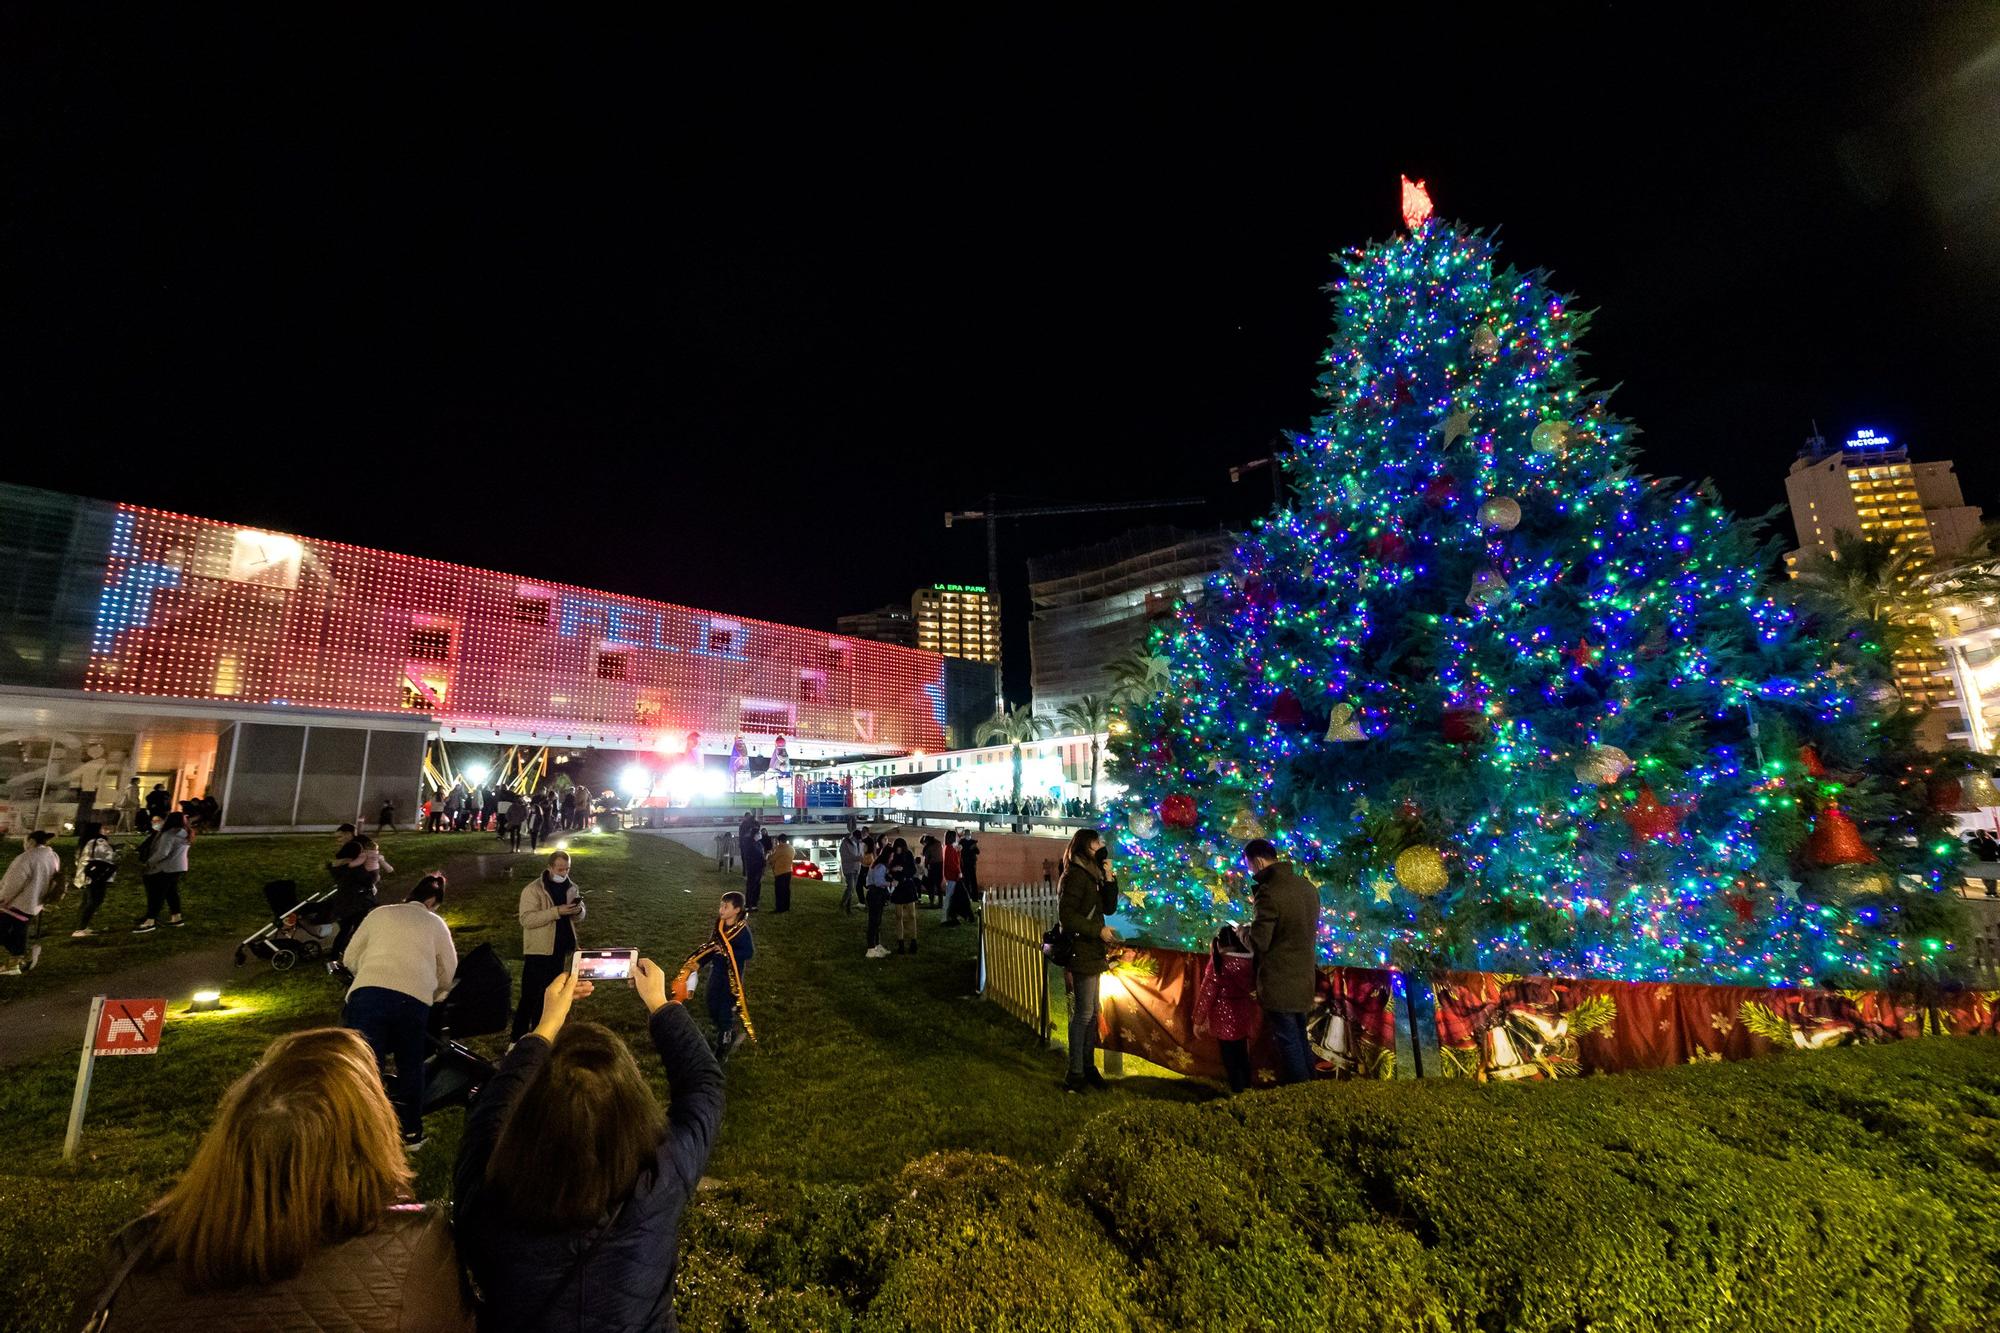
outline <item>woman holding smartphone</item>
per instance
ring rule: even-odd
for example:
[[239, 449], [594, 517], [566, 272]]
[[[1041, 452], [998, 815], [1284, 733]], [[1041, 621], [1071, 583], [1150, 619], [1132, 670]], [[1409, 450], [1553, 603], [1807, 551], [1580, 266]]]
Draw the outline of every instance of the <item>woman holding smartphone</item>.
[[579, 888], [569, 877], [571, 862], [568, 853], [557, 851], [550, 856], [543, 874], [524, 888], [518, 901], [518, 916], [523, 929], [523, 963], [520, 1000], [513, 1025], [513, 1040], [517, 1041], [540, 1021], [544, 993], [549, 983], [566, 970], [577, 945], [576, 925], [586, 916]]

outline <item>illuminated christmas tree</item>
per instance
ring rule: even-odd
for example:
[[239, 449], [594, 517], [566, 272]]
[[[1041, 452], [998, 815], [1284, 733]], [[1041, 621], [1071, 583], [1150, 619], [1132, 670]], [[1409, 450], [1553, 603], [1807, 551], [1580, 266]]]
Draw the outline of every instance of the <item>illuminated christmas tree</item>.
[[1337, 328], [1318, 381], [1325, 408], [1282, 458], [1289, 502], [1242, 539], [1233, 565], [1155, 641], [1167, 681], [1131, 703], [1118, 757], [1127, 786], [1117, 843], [1130, 905], [1125, 917], [1151, 939], [1200, 948], [1217, 922], [1248, 915], [1238, 851], [1246, 838], [1269, 835], [1322, 887], [1325, 961], [1766, 984], [1875, 977], [1946, 956], [1958, 846], [1882, 674], [1885, 656], [1860, 627], [1808, 613], [1772, 575], [1774, 550], [1706, 487], [1638, 474], [1632, 435], [1583, 374], [1579, 342], [1589, 321], [1537, 273], [1497, 268], [1492, 238], [1433, 218], [1421, 185], [1405, 182], [1405, 233], [1347, 256], [1333, 289]]

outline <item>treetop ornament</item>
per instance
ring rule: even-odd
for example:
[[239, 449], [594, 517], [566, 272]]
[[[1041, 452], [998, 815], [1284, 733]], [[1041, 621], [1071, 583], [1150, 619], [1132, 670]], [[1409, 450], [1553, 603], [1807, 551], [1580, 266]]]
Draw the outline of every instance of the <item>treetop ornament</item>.
[[1423, 181], [1412, 182], [1406, 175], [1401, 177], [1401, 208], [1404, 224], [1410, 231], [1415, 231], [1431, 218], [1433, 205]]
[[[1237, 539], [1230, 569], [1175, 605], [1173, 624], [1152, 641], [1169, 662], [1169, 686], [1131, 702], [1113, 739], [1127, 810], [1157, 814], [1156, 836], [1121, 838], [1121, 874], [1146, 891], [1127, 919], [1135, 937], [1201, 949], [1238, 901], [1213, 892], [1237, 854], [1228, 833], [1246, 809], [1321, 890], [1321, 961], [1374, 967], [1412, 955], [1452, 967], [1538, 974], [1792, 986], [1837, 977], [1865, 986], [1948, 957], [1958, 842], [1923, 777], [1945, 770], [1914, 757], [1909, 720], [1868, 700], [1887, 677], [1883, 659], [1842, 615], [1802, 602], [1761, 533], [1727, 512], [1710, 487], [1657, 481], [1640, 470], [1632, 426], [1611, 411], [1582, 368], [1590, 316], [1538, 271], [1506, 267], [1493, 236], [1433, 215], [1415, 180], [1409, 228], [1339, 257], [1316, 413], [1278, 452], [1284, 501]], [[1827, 866], [1804, 847], [1835, 799], [1882, 862]], [[1422, 846], [1449, 866], [1449, 892], [1416, 896], [1384, 858]], [[1837, 775], [1804, 781], [1792, 758], [1806, 745], [1841, 761]], [[1897, 910], [1861, 895], [1880, 878], [1893, 887]], [[1796, 897], [1758, 889], [1790, 874], [1806, 886]], [[1741, 922], [1727, 899], [1748, 897], [1756, 910]]]

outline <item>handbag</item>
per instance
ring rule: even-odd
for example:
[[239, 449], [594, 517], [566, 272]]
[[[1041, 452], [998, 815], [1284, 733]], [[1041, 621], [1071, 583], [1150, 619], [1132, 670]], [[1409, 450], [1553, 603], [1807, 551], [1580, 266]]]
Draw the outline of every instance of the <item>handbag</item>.
[[1074, 961], [1076, 954], [1076, 935], [1058, 923], [1050, 928], [1042, 936], [1042, 947], [1048, 961], [1067, 968]]

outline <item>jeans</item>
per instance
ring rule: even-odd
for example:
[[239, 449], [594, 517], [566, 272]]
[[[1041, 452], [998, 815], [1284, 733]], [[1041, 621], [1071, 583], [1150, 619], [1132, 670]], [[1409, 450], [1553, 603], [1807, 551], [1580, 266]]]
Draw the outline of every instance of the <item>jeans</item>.
[[778, 874], [773, 879], [774, 897], [774, 913], [789, 912], [791, 883], [792, 878], [791, 874]]
[[520, 1001], [515, 1015], [512, 1037], [517, 1041], [539, 1023], [542, 1013], [545, 989], [568, 966], [569, 954], [565, 952], [545, 955], [525, 955], [523, 962]]
[[1222, 1040], [1218, 1042], [1229, 1088], [1233, 1094], [1243, 1092], [1250, 1084], [1252, 1069], [1247, 1040], [1237, 1039], [1233, 1040]]
[[867, 931], [867, 944], [870, 949], [880, 946], [882, 920], [888, 899], [887, 890], [880, 888], [871, 888], [867, 895], [868, 926]]
[[840, 907], [843, 912], [851, 911], [857, 899], [861, 894], [862, 872], [857, 868], [843, 874], [844, 887]]
[[900, 945], [904, 940], [914, 944], [917, 936], [917, 904], [913, 903], [895, 903], [897, 937]]
[[744, 886], [745, 904], [748, 909], [755, 910], [760, 906], [764, 861], [760, 855], [755, 861], [745, 861], [744, 874]]
[[158, 921], [162, 906], [169, 909], [172, 915], [181, 915], [181, 904], [178, 887], [183, 872], [157, 872], [145, 875], [144, 880], [147, 893], [146, 919]]
[[1279, 1055], [1280, 1083], [1289, 1084], [1308, 1081], [1312, 1076], [1313, 1062], [1306, 1034], [1306, 1015], [1302, 1013], [1273, 1012], [1267, 1010], [1265, 1014]]
[[1098, 1022], [1101, 973], [1071, 973], [1067, 974], [1070, 982], [1068, 1032], [1069, 1055], [1068, 1070], [1072, 1076], [1083, 1077], [1094, 1069], [1093, 1055], [1098, 1045]]
[[[404, 1136], [421, 1135], [428, 1025], [430, 1006], [403, 992], [374, 986], [353, 990], [346, 999], [342, 1024], [360, 1033], [375, 1054]], [[392, 1080], [388, 1073], [392, 1059], [396, 1070]]]

